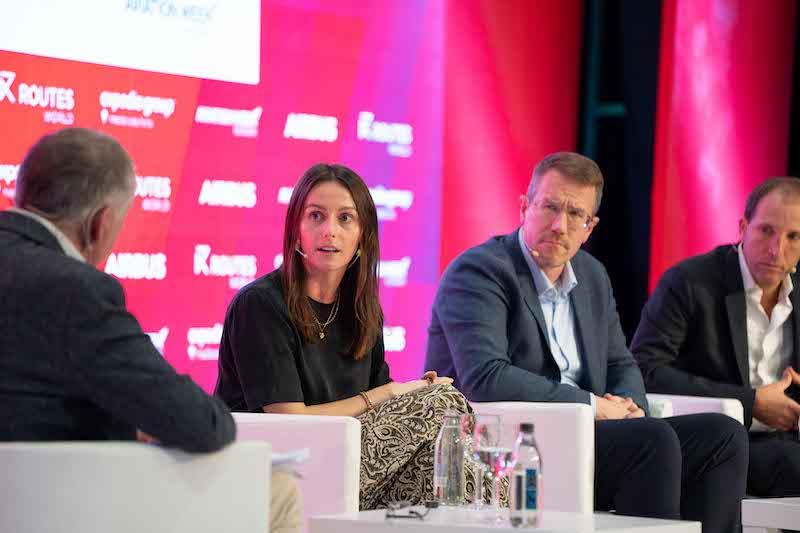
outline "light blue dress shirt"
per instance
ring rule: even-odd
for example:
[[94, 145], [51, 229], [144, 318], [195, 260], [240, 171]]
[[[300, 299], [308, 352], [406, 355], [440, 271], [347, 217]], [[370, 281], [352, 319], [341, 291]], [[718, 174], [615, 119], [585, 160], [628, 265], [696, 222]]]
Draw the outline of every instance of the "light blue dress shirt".
[[[578, 284], [571, 263], [567, 262], [561, 275], [554, 284], [549, 280], [536, 263], [530, 253], [524, 241], [521, 230], [518, 234], [519, 243], [524, 257], [530, 269], [546, 324], [551, 352], [556, 361], [561, 372], [561, 383], [577, 387], [582, 377], [581, 360], [576, 342], [575, 317], [569, 298], [569, 294]], [[592, 395], [592, 406], [595, 400]]]

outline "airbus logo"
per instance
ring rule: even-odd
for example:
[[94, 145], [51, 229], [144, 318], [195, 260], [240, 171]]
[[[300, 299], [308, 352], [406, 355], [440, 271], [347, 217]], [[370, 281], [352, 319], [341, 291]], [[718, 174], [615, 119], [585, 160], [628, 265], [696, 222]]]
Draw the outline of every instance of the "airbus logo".
[[329, 142], [335, 142], [338, 138], [338, 120], [336, 117], [302, 113], [289, 113], [285, 124], [284, 133], [284, 138], [289, 138], [314, 141]]
[[120, 279], [149, 280], [162, 280], [166, 277], [167, 271], [167, 256], [162, 253], [144, 253], [134, 252], [132, 253], [125, 252], [110, 254], [105, 266], [105, 272], [115, 276]]
[[257, 199], [256, 192], [257, 188], [256, 183], [248, 181], [241, 182], [237, 181], [217, 180], [207, 179], [203, 181], [198, 201], [199, 205], [248, 208], [255, 207]]
[[16, 77], [16, 73], [14, 72], [2, 70], [4, 71], [0, 71], [0, 103], [7, 99], [8, 99], [10, 103], [16, 103], [16, 99], [11, 89], [11, 86]]

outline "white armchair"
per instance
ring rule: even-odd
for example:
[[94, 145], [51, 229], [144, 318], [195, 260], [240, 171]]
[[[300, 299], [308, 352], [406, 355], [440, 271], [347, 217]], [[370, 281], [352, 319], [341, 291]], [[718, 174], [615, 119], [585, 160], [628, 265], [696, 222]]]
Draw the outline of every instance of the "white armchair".
[[357, 419], [350, 417], [303, 415], [289, 415], [250, 413], [234, 413], [237, 429], [237, 440], [269, 441], [275, 454], [308, 447], [310, 454], [308, 460], [294, 468], [301, 477], [299, 483], [304, 502], [304, 513], [307, 521], [310, 516], [358, 512], [361, 445], [361, 424]]
[[703, 413], [721, 413], [729, 416], [743, 424], [743, 408], [741, 402], [736, 399], [658, 394], [646, 394], [652, 417], [658, 418]]
[[594, 508], [594, 455], [595, 445], [594, 416], [591, 406], [583, 404], [560, 403], [494, 402], [470, 403], [477, 414], [502, 414], [503, 425], [501, 438], [503, 446], [511, 446], [516, 438], [519, 422], [531, 422], [535, 423], [535, 437], [542, 453], [543, 497], [544, 505], [551, 510], [592, 513]]
[[[594, 415], [591, 407], [584, 404], [517, 402], [489, 402], [485, 403], [471, 403], [476, 413], [503, 415], [503, 446], [512, 446], [520, 422], [534, 422], [536, 427], [535, 434], [543, 456], [544, 496], [547, 508], [563, 511], [582, 512], [592, 512], [594, 508]], [[648, 394], [647, 397], [652, 416], [657, 418], [706, 412], [720, 412], [742, 422], [743, 414], [741, 403], [734, 399]]]
[[0, 443], [0, 471], [4, 472], [0, 486], [0, 531], [24, 533], [137, 533], [144, 531], [179, 533], [229, 532], [250, 533], [265, 533], [268, 527], [269, 513], [270, 446], [266, 443], [235, 443], [219, 452], [208, 454], [189, 454], [174, 450], [132, 442], [68, 442], [34, 443]]

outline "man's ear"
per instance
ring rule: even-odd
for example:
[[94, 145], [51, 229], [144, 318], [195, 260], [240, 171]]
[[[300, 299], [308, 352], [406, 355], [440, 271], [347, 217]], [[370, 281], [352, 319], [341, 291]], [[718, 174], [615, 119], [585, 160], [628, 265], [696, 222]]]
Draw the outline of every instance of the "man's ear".
[[592, 219], [592, 220], [588, 229], [586, 230], [585, 235], [581, 243], [581, 244], [585, 244], [588, 240], [596, 226], [600, 223], [600, 218], [596, 216], [595, 215]]
[[743, 235], [747, 225], [747, 221], [744, 217], [739, 220], [739, 235], [740, 239], [738, 240], [742, 241], [743, 239]]
[[520, 223], [524, 222], [525, 212], [529, 204], [528, 196], [524, 194], [520, 196], [519, 200], [520, 204]]
[[111, 221], [111, 210], [109, 206], [103, 206], [92, 214], [90, 218], [88, 227], [87, 244], [93, 246], [104, 238], [106, 232], [110, 231]]

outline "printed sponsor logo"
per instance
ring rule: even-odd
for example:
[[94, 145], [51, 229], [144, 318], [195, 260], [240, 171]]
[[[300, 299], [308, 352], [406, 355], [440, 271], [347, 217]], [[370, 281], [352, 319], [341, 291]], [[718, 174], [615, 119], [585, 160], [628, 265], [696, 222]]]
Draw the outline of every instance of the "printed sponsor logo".
[[165, 326], [156, 332], [148, 332], [146, 333], [157, 350], [163, 355], [164, 351], [165, 344], [169, 333], [169, 328]]
[[198, 105], [195, 115], [195, 122], [201, 124], [213, 125], [230, 127], [234, 136], [238, 137], [253, 138], [257, 136], [261, 116], [263, 109], [259, 106], [251, 110], [243, 109], [232, 109], [221, 107], [204, 106]]
[[[413, 191], [401, 189], [387, 189], [382, 184], [369, 189], [377, 210], [378, 219], [382, 221], [389, 221], [397, 219], [397, 208], [406, 211], [412, 206], [414, 199]], [[280, 187], [278, 192], [277, 199], [278, 203], [284, 205], [288, 205], [293, 191], [293, 187]]]
[[207, 244], [196, 244], [194, 250], [193, 271], [196, 276], [225, 277], [229, 278], [229, 288], [237, 289], [254, 280], [257, 270], [257, 257], [253, 255], [240, 255], [212, 254], [211, 246]]
[[[165, 119], [169, 119], [175, 111], [176, 99], [161, 97], [140, 95], [135, 89], [125, 93], [103, 90], [98, 97], [101, 107], [100, 116], [102, 123], [123, 127], [151, 129], [155, 127], [154, 116], [159, 115]], [[135, 113], [133, 114], [121, 114], [120, 112]]]
[[338, 138], [338, 120], [336, 117], [303, 113], [288, 113], [283, 134], [285, 138], [325, 142], [335, 142]]
[[167, 213], [171, 208], [171, 178], [166, 176], [136, 176], [137, 187], [136, 188], [135, 196], [141, 198], [141, 207], [143, 211]]
[[359, 113], [357, 123], [357, 138], [364, 141], [386, 144], [388, 154], [398, 157], [410, 157], [413, 152], [412, 144], [413, 140], [413, 129], [410, 124], [385, 122], [376, 120], [374, 113], [367, 111], [363, 111]]
[[216, 323], [210, 327], [192, 327], [187, 330], [187, 355], [190, 360], [217, 360], [218, 356], [223, 327], [221, 323]]
[[407, 284], [408, 274], [411, 263], [411, 258], [407, 256], [397, 260], [392, 260], [380, 261], [379, 268], [379, 277], [387, 287], [402, 287]]
[[383, 330], [384, 342], [384, 348], [386, 352], [400, 352], [404, 350], [406, 346], [406, 329], [401, 326], [389, 327], [391, 326], [384, 326]]
[[256, 183], [247, 181], [234, 181], [207, 179], [203, 181], [198, 200], [199, 205], [250, 208], [256, 207], [257, 197], [256, 193], [257, 189]]
[[119, 252], [110, 254], [105, 266], [105, 272], [115, 276], [120, 279], [145, 280], [163, 280], [167, 274], [167, 256], [163, 253]]
[[16, 93], [14, 89], [14, 83], [17, 77], [16, 71], [0, 70], [0, 103], [5, 102], [17, 105], [24, 105], [30, 107], [43, 109], [43, 122], [51, 124], [70, 125], [74, 124], [75, 93], [74, 89], [36, 83], [19, 82], [16, 86]]
[[4, 196], [13, 201], [15, 194], [15, 185], [20, 165], [10, 164], [0, 164], [0, 195]]

